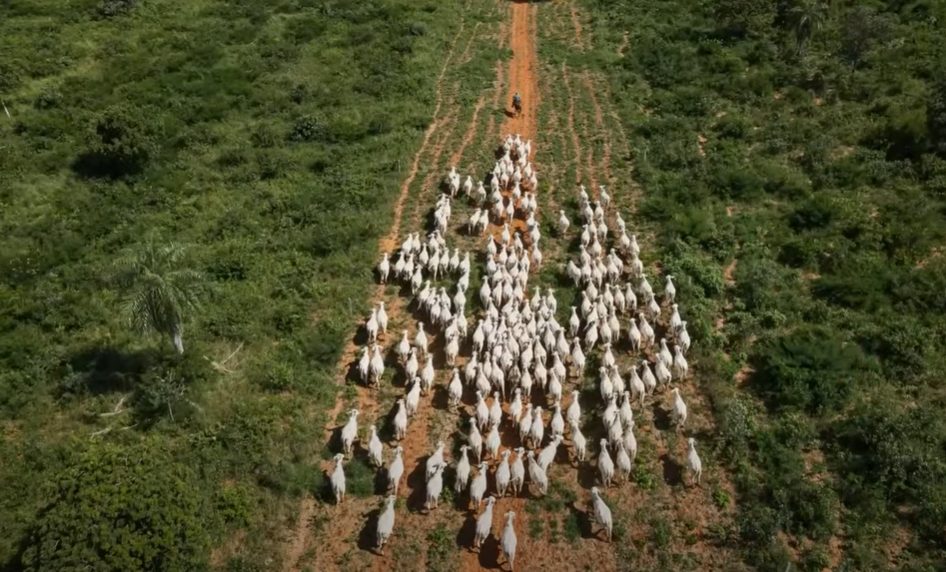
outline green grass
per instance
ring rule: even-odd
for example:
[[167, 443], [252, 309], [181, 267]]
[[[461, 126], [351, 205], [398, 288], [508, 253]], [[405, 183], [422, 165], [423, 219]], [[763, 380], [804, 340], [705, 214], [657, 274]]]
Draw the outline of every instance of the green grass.
[[[946, 279], [946, 266], [935, 252], [946, 236], [943, 196], [944, 148], [942, 62], [943, 39], [914, 8], [890, 4], [833, 6], [815, 16], [819, 23], [800, 51], [793, 18], [820, 3], [711, 1], [695, 6], [691, 3], [586, 0], [595, 48], [576, 56], [564, 41], [547, 41], [542, 48], [548, 59], [595, 70], [608, 80], [615, 107], [630, 138], [635, 179], [642, 187], [638, 226], [653, 237], [653, 252], [674, 276], [694, 341], [693, 359], [720, 430], [707, 452], [724, 465], [737, 487], [738, 539], [728, 529], [717, 531], [754, 568], [783, 569], [792, 559], [780, 533], [812, 547], [794, 559], [799, 570], [821, 569], [833, 534], [845, 539], [841, 568], [883, 568], [891, 532], [907, 530], [910, 540], [898, 557], [903, 565], [925, 570], [944, 560], [943, 523], [946, 428], [938, 414], [943, 402], [943, 312], [931, 295]], [[753, 368], [746, 385], [738, 388], [729, 380], [746, 363]], [[725, 286], [722, 270], [737, 258], [734, 287]], [[623, 59], [614, 52], [627, 31], [629, 48]], [[712, 502], [723, 508], [731, 500], [715, 493]], [[726, 329], [716, 333], [714, 321], [725, 314]], [[701, 157], [697, 138], [706, 138]]]
[[537, 518], [529, 519], [528, 529], [528, 533], [530, 538], [535, 540], [543, 536], [545, 529], [545, 520]]
[[[460, 4], [393, 0], [364, 4], [294, 0], [264, 2], [138, 2], [118, 14], [98, 0], [15, 2], [3, 7], [0, 22], [0, 95], [12, 117], [0, 114], [0, 225], [5, 237], [0, 253], [0, 411], [3, 427], [0, 508], [7, 517], [0, 525], [0, 566], [18, 567], [22, 541], [35, 528], [38, 511], [54, 501], [44, 484], [55, 482], [84, 456], [100, 454], [102, 441], [134, 453], [146, 439], [176, 466], [191, 468], [206, 544], [219, 546], [238, 528], [250, 531], [232, 559], [234, 569], [254, 569], [276, 554], [278, 532], [297, 495], [322, 489], [323, 418], [337, 394], [335, 364], [352, 322], [364, 313], [378, 237], [387, 231], [399, 183], [430, 119], [435, 78], [457, 26]], [[129, 330], [122, 309], [125, 293], [113, 279], [116, 259], [150, 239], [184, 245], [189, 266], [205, 275], [207, 294], [184, 326], [188, 349], [182, 359], [172, 355], [165, 340], [139, 336]], [[173, 422], [165, 409], [143, 407], [146, 390], [171, 370], [183, 384], [183, 405], [175, 406]], [[126, 136], [124, 151], [103, 150], [93, 128], [105, 118], [119, 117]], [[371, 472], [356, 461], [350, 465], [350, 494], [372, 494]], [[470, 69], [490, 68], [495, 54], [477, 54]], [[128, 393], [127, 413], [102, 418]], [[114, 430], [94, 440], [89, 436], [112, 425]]]
[[563, 533], [566, 540], [571, 543], [577, 542], [581, 537], [581, 527], [578, 515], [574, 512], [569, 512], [564, 521], [563, 528]]
[[428, 545], [427, 550], [427, 568], [430, 570], [445, 571], [454, 569], [454, 551], [455, 553], [454, 539], [455, 533], [443, 525], [438, 525], [427, 536]]

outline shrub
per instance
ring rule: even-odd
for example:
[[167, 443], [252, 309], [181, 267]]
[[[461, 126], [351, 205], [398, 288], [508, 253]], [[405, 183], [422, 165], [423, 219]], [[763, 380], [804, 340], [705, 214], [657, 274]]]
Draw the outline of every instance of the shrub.
[[946, 425], [939, 413], [928, 409], [901, 411], [894, 410], [888, 405], [864, 406], [836, 424], [837, 444], [843, 447], [839, 452], [843, 468], [852, 475], [869, 475], [869, 479], [860, 485], [869, 487], [881, 484], [889, 495], [888, 500], [893, 503], [922, 499], [925, 491], [932, 488], [942, 488], [946, 478], [946, 462], [941, 455], [946, 443]]
[[748, 119], [741, 115], [729, 114], [719, 119], [713, 130], [722, 138], [740, 139], [746, 137], [751, 129], [751, 124]]
[[11, 92], [18, 87], [21, 81], [21, 76], [19, 68], [15, 67], [10, 61], [2, 61], [0, 64], [0, 93]]
[[725, 30], [734, 35], [757, 35], [768, 32], [775, 18], [776, 12], [776, 4], [765, 0], [717, 0], [711, 4], [714, 8], [714, 14], [717, 20]]
[[864, 377], [875, 368], [875, 364], [865, 356], [860, 347], [841, 338], [838, 333], [827, 328], [816, 326], [803, 326], [789, 333], [774, 337], [765, 342], [757, 344], [753, 358], [756, 368], [753, 378], [754, 386], [767, 400], [769, 406], [775, 409], [797, 408], [813, 412], [820, 412], [836, 410], [844, 405], [856, 387], [864, 383]]
[[124, 107], [111, 107], [102, 112], [92, 123], [88, 137], [87, 150], [77, 163], [78, 170], [84, 174], [96, 176], [107, 176], [115, 178], [135, 174], [143, 169], [157, 149], [153, 131], [139, 115]]
[[803, 203], [790, 215], [789, 222], [790, 226], [796, 231], [803, 230], [807, 230], [825, 227], [831, 223], [838, 208], [828, 195], [818, 194]]
[[710, 178], [712, 186], [719, 190], [718, 195], [725, 197], [731, 197], [743, 200], [753, 199], [759, 196], [764, 187], [764, 182], [757, 174], [752, 164], [722, 161], [710, 167]]
[[752, 411], [746, 401], [736, 398], [723, 404], [719, 433], [720, 445], [730, 460], [734, 461], [743, 457], [748, 450], [748, 446], [755, 427], [755, 422]]
[[133, 10], [137, 3], [137, 0], [102, 0], [102, 1], [99, 7], [99, 14], [104, 17], [109, 18], [121, 15], [126, 14]]
[[180, 464], [176, 464], [163, 452], [150, 447], [125, 448], [117, 445], [104, 444], [91, 447], [49, 484], [44, 503], [30, 529], [21, 559], [22, 568], [27, 571], [89, 569], [122, 570], [196, 570], [205, 568], [210, 539], [208, 524], [192, 474]]
[[777, 514], [773, 508], [760, 504], [754, 504], [742, 512], [739, 520], [740, 534], [743, 539], [752, 543], [757, 543], [764, 544], [772, 541], [778, 529]]
[[713, 489], [712, 494], [712, 499], [717, 508], [721, 510], [725, 509], [729, 505], [731, 500], [729, 494], [725, 491], [717, 487]]
[[781, 198], [792, 200], [797, 200], [809, 194], [811, 187], [811, 183], [802, 172], [782, 165], [773, 161], [759, 161], [756, 165], [758, 176], [762, 179], [765, 190]]
[[927, 107], [927, 127], [933, 147], [933, 150], [941, 156], [946, 157], [946, 75], [941, 71], [936, 74], [937, 79], [936, 83], [932, 86], [930, 98]]
[[327, 130], [326, 125], [319, 119], [311, 115], [307, 115], [297, 119], [293, 125], [289, 135], [289, 140], [300, 142], [310, 142], [323, 140], [326, 138]]
[[34, 101], [34, 107], [41, 110], [50, 109], [58, 107], [62, 100], [62, 95], [58, 89], [51, 87], [46, 87], [39, 93]]
[[269, 123], [260, 123], [256, 128], [251, 136], [251, 142], [254, 147], [263, 148], [268, 148], [275, 147], [279, 142], [279, 137], [274, 127]]

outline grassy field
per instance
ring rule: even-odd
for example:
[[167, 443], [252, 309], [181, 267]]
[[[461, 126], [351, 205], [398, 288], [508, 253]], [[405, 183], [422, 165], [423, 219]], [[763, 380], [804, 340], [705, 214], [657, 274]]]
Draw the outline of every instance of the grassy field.
[[595, 49], [581, 58], [604, 76], [632, 147], [634, 177], [641, 187], [640, 218], [653, 237], [667, 268], [684, 281], [700, 344], [698, 366], [718, 424], [714, 454], [736, 483], [738, 515], [732, 526], [720, 531], [720, 542], [737, 548], [749, 566], [781, 571], [789, 561], [802, 570], [936, 570], [945, 560], [946, 439], [943, 344], [946, 326], [939, 292], [946, 281], [946, 263], [941, 255], [946, 224], [942, 189], [944, 162], [941, 8], [929, 3], [718, 2], [585, 2]]
[[[0, 225], [0, 414], [3, 430], [0, 473], [0, 561], [12, 569], [65, 569], [101, 554], [109, 568], [195, 569], [212, 563], [234, 569], [271, 569], [285, 517], [295, 518], [293, 497], [317, 488], [322, 475], [309, 460], [320, 455], [324, 414], [334, 404], [336, 364], [345, 338], [368, 293], [378, 237], [387, 230], [400, 181], [431, 117], [436, 77], [459, 22], [461, 3], [388, 0], [370, 3], [287, 1], [262, 2], [77, 0], [68, 2], [5, 2], [0, 8], [0, 95], [9, 114], [0, 111]], [[178, 244], [184, 253], [180, 266], [201, 273], [200, 306], [185, 320], [185, 354], [178, 358], [165, 337], [139, 335], [128, 326], [127, 293], [117, 280], [121, 261], [151, 244]], [[130, 533], [119, 528], [128, 519], [139, 524]], [[240, 529], [237, 551], [225, 544]], [[145, 533], [163, 538], [149, 546]], [[115, 524], [92, 531], [93, 522]]]

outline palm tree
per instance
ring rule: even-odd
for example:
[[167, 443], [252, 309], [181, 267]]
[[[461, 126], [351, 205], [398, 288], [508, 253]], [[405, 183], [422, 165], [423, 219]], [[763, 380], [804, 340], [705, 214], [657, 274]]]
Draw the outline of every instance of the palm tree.
[[827, 15], [828, 3], [823, 0], [795, 0], [789, 12], [795, 35], [797, 53], [802, 54], [806, 46], [816, 32], [820, 31]]
[[155, 332], [169, 337], [178, 353], [182, 354], [184, 350], [183, 337], [183, 325], [187, 315], [198, 308], [199, 286], [202, 278], [201, 273], [181, 267], [184, 251], [182, 247], [176, 244], [158, 245], [150, 240], [141, 249], [124, 260], [119, 280], [131, 293], [126, 310], [131, 325], [140, 332]]

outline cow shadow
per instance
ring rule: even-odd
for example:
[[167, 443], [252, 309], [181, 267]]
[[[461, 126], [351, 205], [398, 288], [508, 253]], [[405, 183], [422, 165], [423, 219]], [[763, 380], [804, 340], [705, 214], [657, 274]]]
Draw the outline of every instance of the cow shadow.
[[426, 462], [430, 455], [424, 455], [418, 462], [408, 475], [407, 480], [407, 485], [411, 490], [407, 500], [407, 506], [409, 511], [417, 513], [426, 512]]
[[501, 569], [499, 561], [500, 553], [500, 546], [499, 541], [492, 532], [481, 544], [479, 548], [478, 559], [481, 567], [491, 569]]
[[658, 400], [654, 400], [651, 405], [654, 427], [660, 431], [668, 431], [674, 429], [671, 417], [670, 411], [663, 408]]
[[683, 466], [668, 453], [664, 453], [659, 459], [661, 463], [664, 481], [669, 485], [674, 486], [683, 484]]
[[381, 508], [375, 508], [366, 514], [365, 523], [358, 535], [357, 547], [362, 550], [378, 553], [376, 543], [376, 534], [378, 521], [381, 513]]

